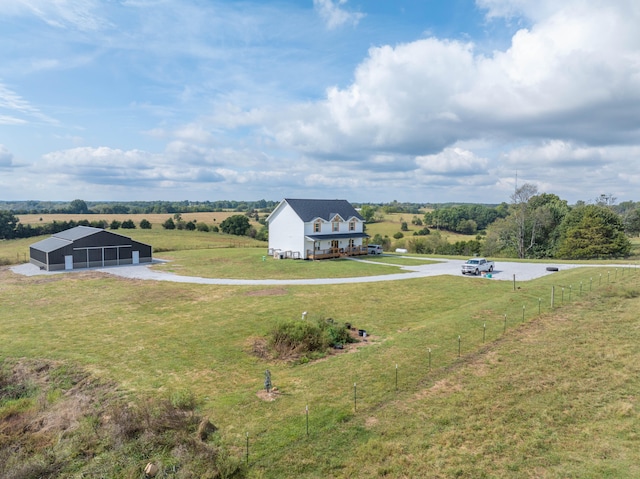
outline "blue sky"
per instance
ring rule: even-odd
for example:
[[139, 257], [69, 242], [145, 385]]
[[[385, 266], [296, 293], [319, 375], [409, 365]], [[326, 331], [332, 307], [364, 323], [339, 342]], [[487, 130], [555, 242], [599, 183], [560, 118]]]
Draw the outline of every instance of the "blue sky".
[[206, 0], [15, 0], [0, 3], [0, 200], [157, 200], [280, 199], [284, 197], [344, 198], [352, 201], [473, 202], [508, 202], [517, 179], [573, 202], [610, 194], [622, 201], [640, 199], [640, 4], [635, 0], [293, 0], [249, 2]]

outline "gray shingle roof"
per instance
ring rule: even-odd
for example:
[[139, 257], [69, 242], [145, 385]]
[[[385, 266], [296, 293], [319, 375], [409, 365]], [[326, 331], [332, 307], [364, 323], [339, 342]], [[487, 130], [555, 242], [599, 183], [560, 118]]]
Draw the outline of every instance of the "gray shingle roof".
[[344, 200], [302, 199], [290, 199], [286, 198], [284, 199], [304, 222], [309, 222], [316, 218], [321, 218], [329, 222], [337, 213], [344, 220], [354, 217], [363, 220], [362, 216], [358, 213], [348, 201]]

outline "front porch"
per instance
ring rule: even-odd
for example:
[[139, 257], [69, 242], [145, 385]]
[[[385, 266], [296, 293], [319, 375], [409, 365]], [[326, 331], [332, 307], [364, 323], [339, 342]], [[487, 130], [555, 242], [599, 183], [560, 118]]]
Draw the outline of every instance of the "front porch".
[[364, 245], [362, 246], [357, 246], [341, 248], [334, 247], [326, 249], [307, 250], [307, 259], [313, 260], [328, 259], [344, 257], [367, 255], [368, 253], [368, 247]]

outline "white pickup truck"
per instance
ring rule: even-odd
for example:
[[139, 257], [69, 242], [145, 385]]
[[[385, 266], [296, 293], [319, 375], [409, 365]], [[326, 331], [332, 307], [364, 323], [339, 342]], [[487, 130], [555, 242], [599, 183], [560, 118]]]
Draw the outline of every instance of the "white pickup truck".
[[494, 268], [494, 261], [489, 261], [484, 258], [471, 258], [462, 265], [462, 274], [466, 274], [468, 273], [477, 275], [483, 272], [492, 272]]

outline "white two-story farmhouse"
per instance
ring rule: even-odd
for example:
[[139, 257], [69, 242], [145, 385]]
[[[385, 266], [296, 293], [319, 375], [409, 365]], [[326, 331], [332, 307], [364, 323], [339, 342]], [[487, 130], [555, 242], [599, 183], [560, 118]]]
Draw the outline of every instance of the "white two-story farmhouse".
[[364, 231], [364, 219], [347, 200], [297, 199], [284, 199], [267, 218], [269, 229], [269, 253], [281, 258], [322, 259], [344, 256], [367, 255], [367, 247], [363, 242], [368, 236]]

